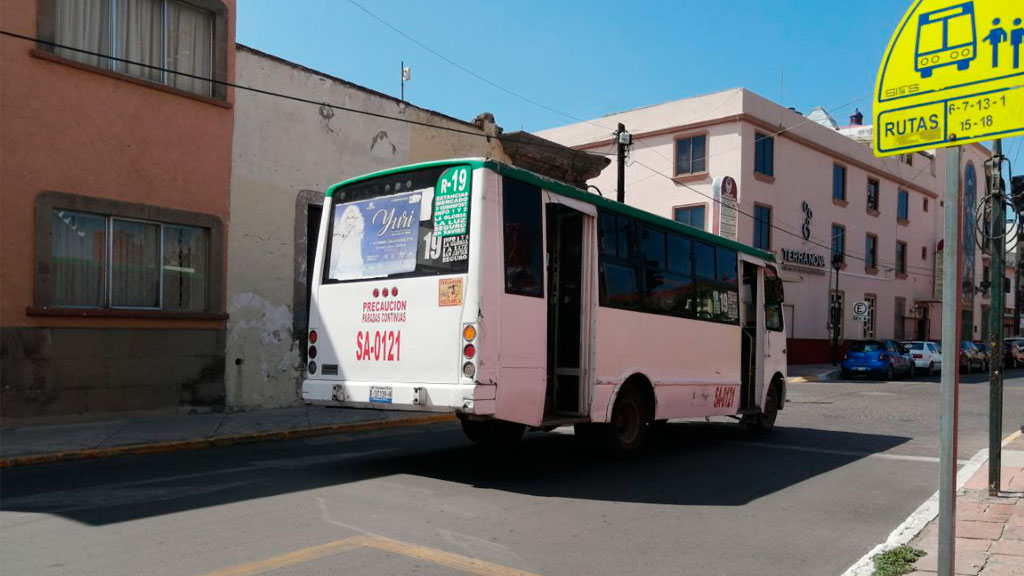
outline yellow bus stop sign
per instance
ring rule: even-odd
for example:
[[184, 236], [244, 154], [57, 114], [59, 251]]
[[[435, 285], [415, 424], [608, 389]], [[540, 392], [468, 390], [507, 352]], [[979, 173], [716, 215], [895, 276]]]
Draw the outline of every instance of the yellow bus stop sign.
[[886, 156], [1024, 134], [1024, 0], [915, 0], [887, 46], [878, 74], [873, 108], [875, 155]]

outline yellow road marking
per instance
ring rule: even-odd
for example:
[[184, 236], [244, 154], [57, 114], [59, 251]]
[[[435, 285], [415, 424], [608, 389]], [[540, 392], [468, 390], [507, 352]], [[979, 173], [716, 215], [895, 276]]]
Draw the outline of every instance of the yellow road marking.
[[268, 572], [289, 566], [308, 562], [362, 547], [372, 548], [421, 560], [480, 576], [540, 576], [536, 574], [436, 549], [376, 536], [356, 536], [302, 549], [254, 562], [231, 566], [205, 574], [201, 576], [250, 576]]
[[204, 574], [203, 576], [249, 576], [268, 572], [292, 565], [308, 562], [364, 546], [366, 542], [364, 537], [357, 536], [297, 550], [277, 556], [254, 562], [232, 566]]
[[1021, 430], [1018, 430], [1006, 437], [1003, 441], [1001, 445], [1005, 446], [1009, 444], [1024, 434]]
[[436, 549], [375, 536], [366, 538], [367, 546], [452, 568], [480, 576], [539, 576], [536, 574]]

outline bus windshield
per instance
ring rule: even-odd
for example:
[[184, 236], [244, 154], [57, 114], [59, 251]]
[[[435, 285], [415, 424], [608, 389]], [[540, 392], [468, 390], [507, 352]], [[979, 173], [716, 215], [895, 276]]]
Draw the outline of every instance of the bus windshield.
[[468, 269], [469, 247], [469, 217], [472, 173], [468, 165], [432, 168], [383, 176], [337, 189], [334, 193], [326, 239], [324, 284], [384, 278], [398, 278], [465, 273]]

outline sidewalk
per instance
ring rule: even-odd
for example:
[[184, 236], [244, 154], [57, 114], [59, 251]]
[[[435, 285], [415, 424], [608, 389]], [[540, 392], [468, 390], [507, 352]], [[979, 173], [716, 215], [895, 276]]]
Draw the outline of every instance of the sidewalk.
[[831, 381], [838, 380], [840, 375], [840, 369], [829, 364], [808, 364], [804, 365], [789, 365], [788, 372], [787, 382], [793, 383]]
[[[1000, 497], [988, 497], [988, 461], [984, 463], [958, 492], [956, 508], [955, 574], [993, 576], [1024, 575], [1024, 436], [1017, 432], [1003, 448], [1002, 456]], [[938, 520], [934, 519], [909, 544], [928, 553], [916, 562], [914, 575], [932, 575], [937, 568], [938, 536]]]
[[453, 420], [453, 415], [424, 413], [302, 406], [291, 408], [230, 413], [183, 414], [177, 413], [120, 418], [90, 422], [13, 427], [0, 430], [0, 467], [113, 456], [123, 454], [196, 449], [211, 446], [405, 426]]

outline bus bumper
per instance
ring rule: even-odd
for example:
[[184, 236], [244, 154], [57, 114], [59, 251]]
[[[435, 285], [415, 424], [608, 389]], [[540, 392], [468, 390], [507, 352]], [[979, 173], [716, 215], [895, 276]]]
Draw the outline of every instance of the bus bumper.
[[308, 404], [389, 410], [474, 413], [474, 390], [476, 386], [472, 384], [448, 384], [392, 382], [362, 382], [308, 379], [303, 382], [302, 391], [303, 401]]

